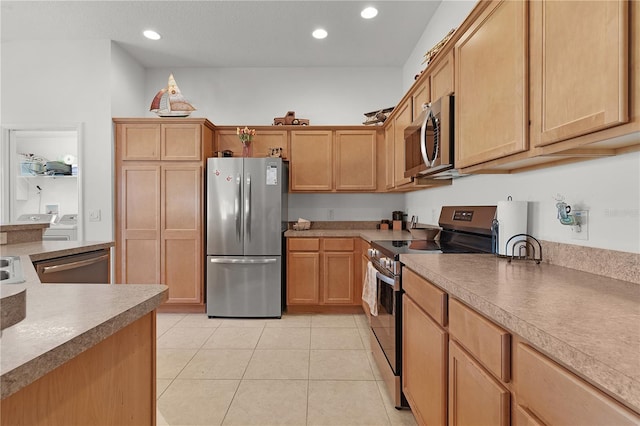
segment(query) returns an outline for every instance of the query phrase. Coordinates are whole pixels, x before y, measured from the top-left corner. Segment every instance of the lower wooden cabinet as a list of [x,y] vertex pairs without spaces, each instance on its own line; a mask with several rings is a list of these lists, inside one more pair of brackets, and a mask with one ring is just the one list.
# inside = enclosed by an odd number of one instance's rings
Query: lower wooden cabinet
[[362,290],[360,262],[360,238],[288,238],[287,243],[287,275],[286,290],[288,311],[308,311],[339,310],[341,306],[346,311],[361,311],[360,295]]
[[403,297],[403,351],[402,355],[403,381],[403,391],[419,424],[430,425],[445,425],[447,421],[447,377],[448,333],[427,315],[406,293]]
[[455,342],[450,340],[449,349],[449,425],[495,425],[506,426],[510,424],[510,392],[490,374],[480,366],[478,362]]
[[[526,344],[521,343],[517,345],[517,362],[516,367],[517,387],[516,392],[519,409],[529,417],[523,424],[534,424],[528,419],[538,418],[543,424],[554,425],[564,424],[587,425],[614,425],[619,426],[640,424],[640,417],[620,405],[599,391],[533,348]],[[518,418],[528,418],[524,415],[519,414]]]

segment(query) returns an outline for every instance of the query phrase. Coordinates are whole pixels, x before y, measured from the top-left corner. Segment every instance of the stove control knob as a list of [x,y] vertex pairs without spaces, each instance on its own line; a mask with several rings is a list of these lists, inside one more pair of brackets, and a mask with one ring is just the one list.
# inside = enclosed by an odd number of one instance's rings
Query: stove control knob
[[368,256],[371,258],[373,258],[377,256],[378,252],[378,250],[371,248],[369,248],[368,251]]
[[384,257],[380,259],[380,261],[381,265],[385,268],[388,268],[389,266],[390,260],[386,257]]

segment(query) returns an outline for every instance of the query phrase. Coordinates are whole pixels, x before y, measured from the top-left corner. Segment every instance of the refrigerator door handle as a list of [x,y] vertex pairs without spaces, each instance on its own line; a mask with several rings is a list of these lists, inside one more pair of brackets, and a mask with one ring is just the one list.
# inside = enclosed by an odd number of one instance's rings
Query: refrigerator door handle
[[219,264],[269,264],[277,262],[277,258],[256,259],[246,258],[234,258],[230,259],[226,258],[213,258],[209,260],[210,263]]
[[251,175],[247,173],[246,187],[245,196],[245,228],[247,235],[248,241],[251,241],[251,196],[252,198],[251,189]]
[[236,235],[237,241],[241,241],[241,223],[240,204],[242,195],[241,194],[241,178],[240,174],[237,174],[236,179],[237,191],[237,195],[235,199],[234,208],[235,217],[236,221]]

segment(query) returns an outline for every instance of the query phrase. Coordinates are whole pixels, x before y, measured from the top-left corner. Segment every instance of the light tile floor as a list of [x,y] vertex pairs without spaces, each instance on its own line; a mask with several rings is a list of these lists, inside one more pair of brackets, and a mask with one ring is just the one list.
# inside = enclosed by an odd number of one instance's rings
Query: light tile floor
[[380,374],[370,353],[368,324],[364,315],[337,315],[333,314],[285,315],[280,319],[261,320],[210,319],[204,314],[157,314],[157,425],[164,425],[368,425],[416,425],[410,410],[396,410],[388,397]]

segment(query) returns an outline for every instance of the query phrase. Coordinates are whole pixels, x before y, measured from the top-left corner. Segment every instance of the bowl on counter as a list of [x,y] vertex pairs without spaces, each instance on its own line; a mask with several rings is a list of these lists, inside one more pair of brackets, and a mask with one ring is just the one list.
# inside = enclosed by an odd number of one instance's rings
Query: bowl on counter
[[410,228],[408,229],[412,236],[413,240],[435,240],[438,236],[440,232],[440,228],[436,227],[423,227],[419,228]]

